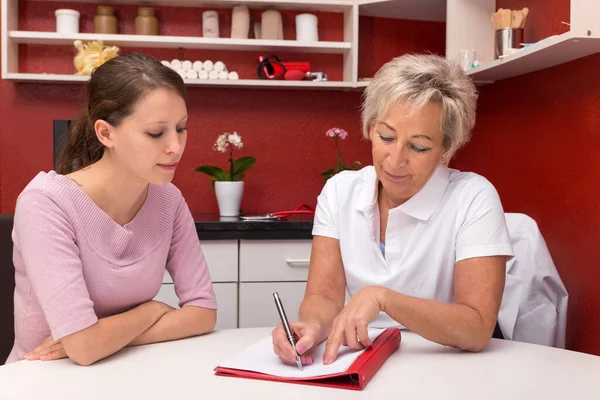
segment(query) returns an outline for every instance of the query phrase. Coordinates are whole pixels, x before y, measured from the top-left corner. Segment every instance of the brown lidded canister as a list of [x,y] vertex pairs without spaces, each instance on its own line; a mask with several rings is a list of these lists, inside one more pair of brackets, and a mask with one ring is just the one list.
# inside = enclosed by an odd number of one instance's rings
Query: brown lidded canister
[[98,6],[96,15],[94,18],[94,33],[113,34],[117,34],[118,32],[117,19],[114,13],[113,7],[109,6]]
[[138,7],[138,15],[135,19],[135,34],[140,35],[158,35],[158,21],[154,14],[154,9],[151,7]]

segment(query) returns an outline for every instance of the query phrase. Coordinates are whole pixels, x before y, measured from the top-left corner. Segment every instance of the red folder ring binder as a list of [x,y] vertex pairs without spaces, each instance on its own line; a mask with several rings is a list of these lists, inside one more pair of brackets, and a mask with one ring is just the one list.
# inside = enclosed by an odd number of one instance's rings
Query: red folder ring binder
[[347,370],[341,373],[314,377],[302,378],[288,378],[270,375],[251,371],[219,367],[214,368],[216,375],[220,376],[244,378],[262,380],[331,387],[354,390],[362,390],[367,384],[389,356],[399,347],[401,339],[401,331],[397,328],[388,328],[374,341],[373,345],[362,353]]

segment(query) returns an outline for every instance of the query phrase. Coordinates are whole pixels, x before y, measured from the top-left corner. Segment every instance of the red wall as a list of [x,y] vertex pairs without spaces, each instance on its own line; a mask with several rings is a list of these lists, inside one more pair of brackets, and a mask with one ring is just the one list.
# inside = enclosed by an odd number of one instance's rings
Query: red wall
[[[459,155],[452,165],[459,169],[476,171],[491,180],[498,190],[506,211],[527,213],[537,221],[570,296],[567,343],[569,348],[600,355],[600,234],[600,150],[600,53],[589,57],[548,69],[481,87],[477,122],[472,141]],[[569,0],[537,0],[515,1],[503,0],[497,2],[497,7],[517,9],[528,5],[531,17],[526,28],[528,40],[537,40],[566,30],[560,21],[569,21]]]
[[[346,160],[370,163],[370,146],[360,140],[359,108],[361,92],[288,90],[211,89],[190,87],[188,91],[190,121],[188,146],[174,182],[181,188],[193,212],[217,212],[217,206],[208,178],[193,171],[196,166],[206,163],[226,166],[226,157],[210,149],[219,133],[235,130],[243,137],[244,147],[238,155],[255,155],[258,163],[246,174],[246,189],[242,206],[245,212],[260,212],[291,208],[301,203],[314,204],[323,184],[320,172],[334,165],[336,159],[334,142],[324,136],[325,131],[334,125],[347,129],[350,135],[342,145],[342,154]],[[0,212],[13,212],[16,198],[25,185],[38,171],[52,169],[52,119],[73,119],[82,103],[82,85],[48,84],[16,84],[0,81],[0,122]],[[387,60],[408,51],[430,51],[443,54],[445,46],[445,24],[381,19],[361,18],[360,43],[373,43],[368,50],[361,52],[360,76],[368,76]],[[27,72],[71,73],[74,49],[67,47],[21,46],[20,69]],[[254,78],[257,52],[212,52],[173,50],[139,49],[160,58],[201,59],[222,59],[230,69],[239,71],[241,77]],[[164,7],[157,9],[163,34],[201,35],[201,11],[183,12],[183,8]],[[53,31],[54,27],[53,11],[57,8],[74,4],[27,2],[20,1],[20,29]],[[300,55],[277,53],[286,59],[309,60],[314,70],[327,72],[331,80],[341,80],[342,57],[337,55]],[[325,40],[342,40],[341,28],[344,24],[339,14],[320,13],[320,39]],[[122,34],[131,32],[135,9],[131,6],[118,6]],[[94,5],[78,4],[77,8],[82,11],[81,32],[91,32]],[[294,38],[293,12],[284,12],[285,38]],[[221,16],[221,36],[228,36],[231,11],[222,11]]]
[[[600,54],[546,70],[482,87],[477,124],[472,142],[454,160],[452,167],[482,173],[496,184],[507,212],[526,212],[538,222],[570,295],[568,348],[600,355],[600,284],[600,255],[594,251],[600,244],[597,233],[600,222],[600,208],[596,199],[600,194],[600,153],[593,150],[600,145]],[[369,145],[360,141],[358,108],[360,104],[360,92],[209,89],[190,87],[190,136],[186,153],[175,180],[195,212],[215,212],[216,203],[207,179],[192,170],[202,163],[225,163],[225,158],[210,149],[218,133],[237,129],[246,144],[240,155],[256,155],[258,164],[248,173],[243,207],[248,213],[291,207],[303,202],[313,204],[323,184],[318,173],[335,163],[334,145],[323,133],[332,126],[345,127],[351,135],[342,145],[344,159],[370,163]],[[74,118],[81,103],[81,85],[22,85],[0,80],[0,213],[12,212],[17,195],[38,171],[52,169],[52,120]],[[361,18],[359,76],[369,75],[390,58],[405,52],[428,50],[443,54],[445,24]],[[566,30],[560,21],[569,21],[569,0],[499,0],[497,6],[505,8],[529,7],[531,11],[526,30],[526,41],[532,41]],[[71,48],[58,53],[32,47],[23,49],[27,56],[21,60],[23,68],[29,70],[70,68]],[[255,53],[239,52],[210,55],[225,59],[243,74],[252,74]],[[341,73],[335,57],[323,60],[311,57],[311,61],[327,67],[331,77]],[[176,13],[177,18],[193,22],[192,17]],[[175,56],[192,58],[196,54],[179,52]],[[54,18],[46,11],[45,22]]]

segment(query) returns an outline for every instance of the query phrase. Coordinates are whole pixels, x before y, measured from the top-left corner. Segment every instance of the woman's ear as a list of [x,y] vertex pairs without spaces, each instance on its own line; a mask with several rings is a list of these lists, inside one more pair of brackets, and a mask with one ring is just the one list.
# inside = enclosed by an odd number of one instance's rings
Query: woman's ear
[[114,129],[110,124],[103,120],[97,120],[94,124],[95,133],[98,139],[105,147],[110,148],[114,147]]
[[451,158],[450,157],[447,150],[443,152],[440,157],[440,164],[446,166],[448,166],[449,163]]

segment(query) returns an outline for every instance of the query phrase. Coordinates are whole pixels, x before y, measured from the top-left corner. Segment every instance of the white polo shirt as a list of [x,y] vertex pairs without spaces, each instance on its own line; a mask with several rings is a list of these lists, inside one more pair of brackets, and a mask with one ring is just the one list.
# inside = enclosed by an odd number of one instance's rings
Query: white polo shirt
[[[380,247],[380,223],[378,201],[378,181],[374,167],[369,166],[357,171],[343,171],[328,180],[318,199],[312,235],[331,237],[339,240],[348,293],[351,296],[364,286],[371,285],[383,286],[407,295],[450,303],[454,302],[453,278],[455,263],[468,258],[501,255],[514,256],[505,221],[504,213],[497,191],[487,179],[474,173],[461,172],[439,165],[422,189],[400,206],[389,211],[384,257]],[[371,325],[384,327],[400,325],[382,312]]]

